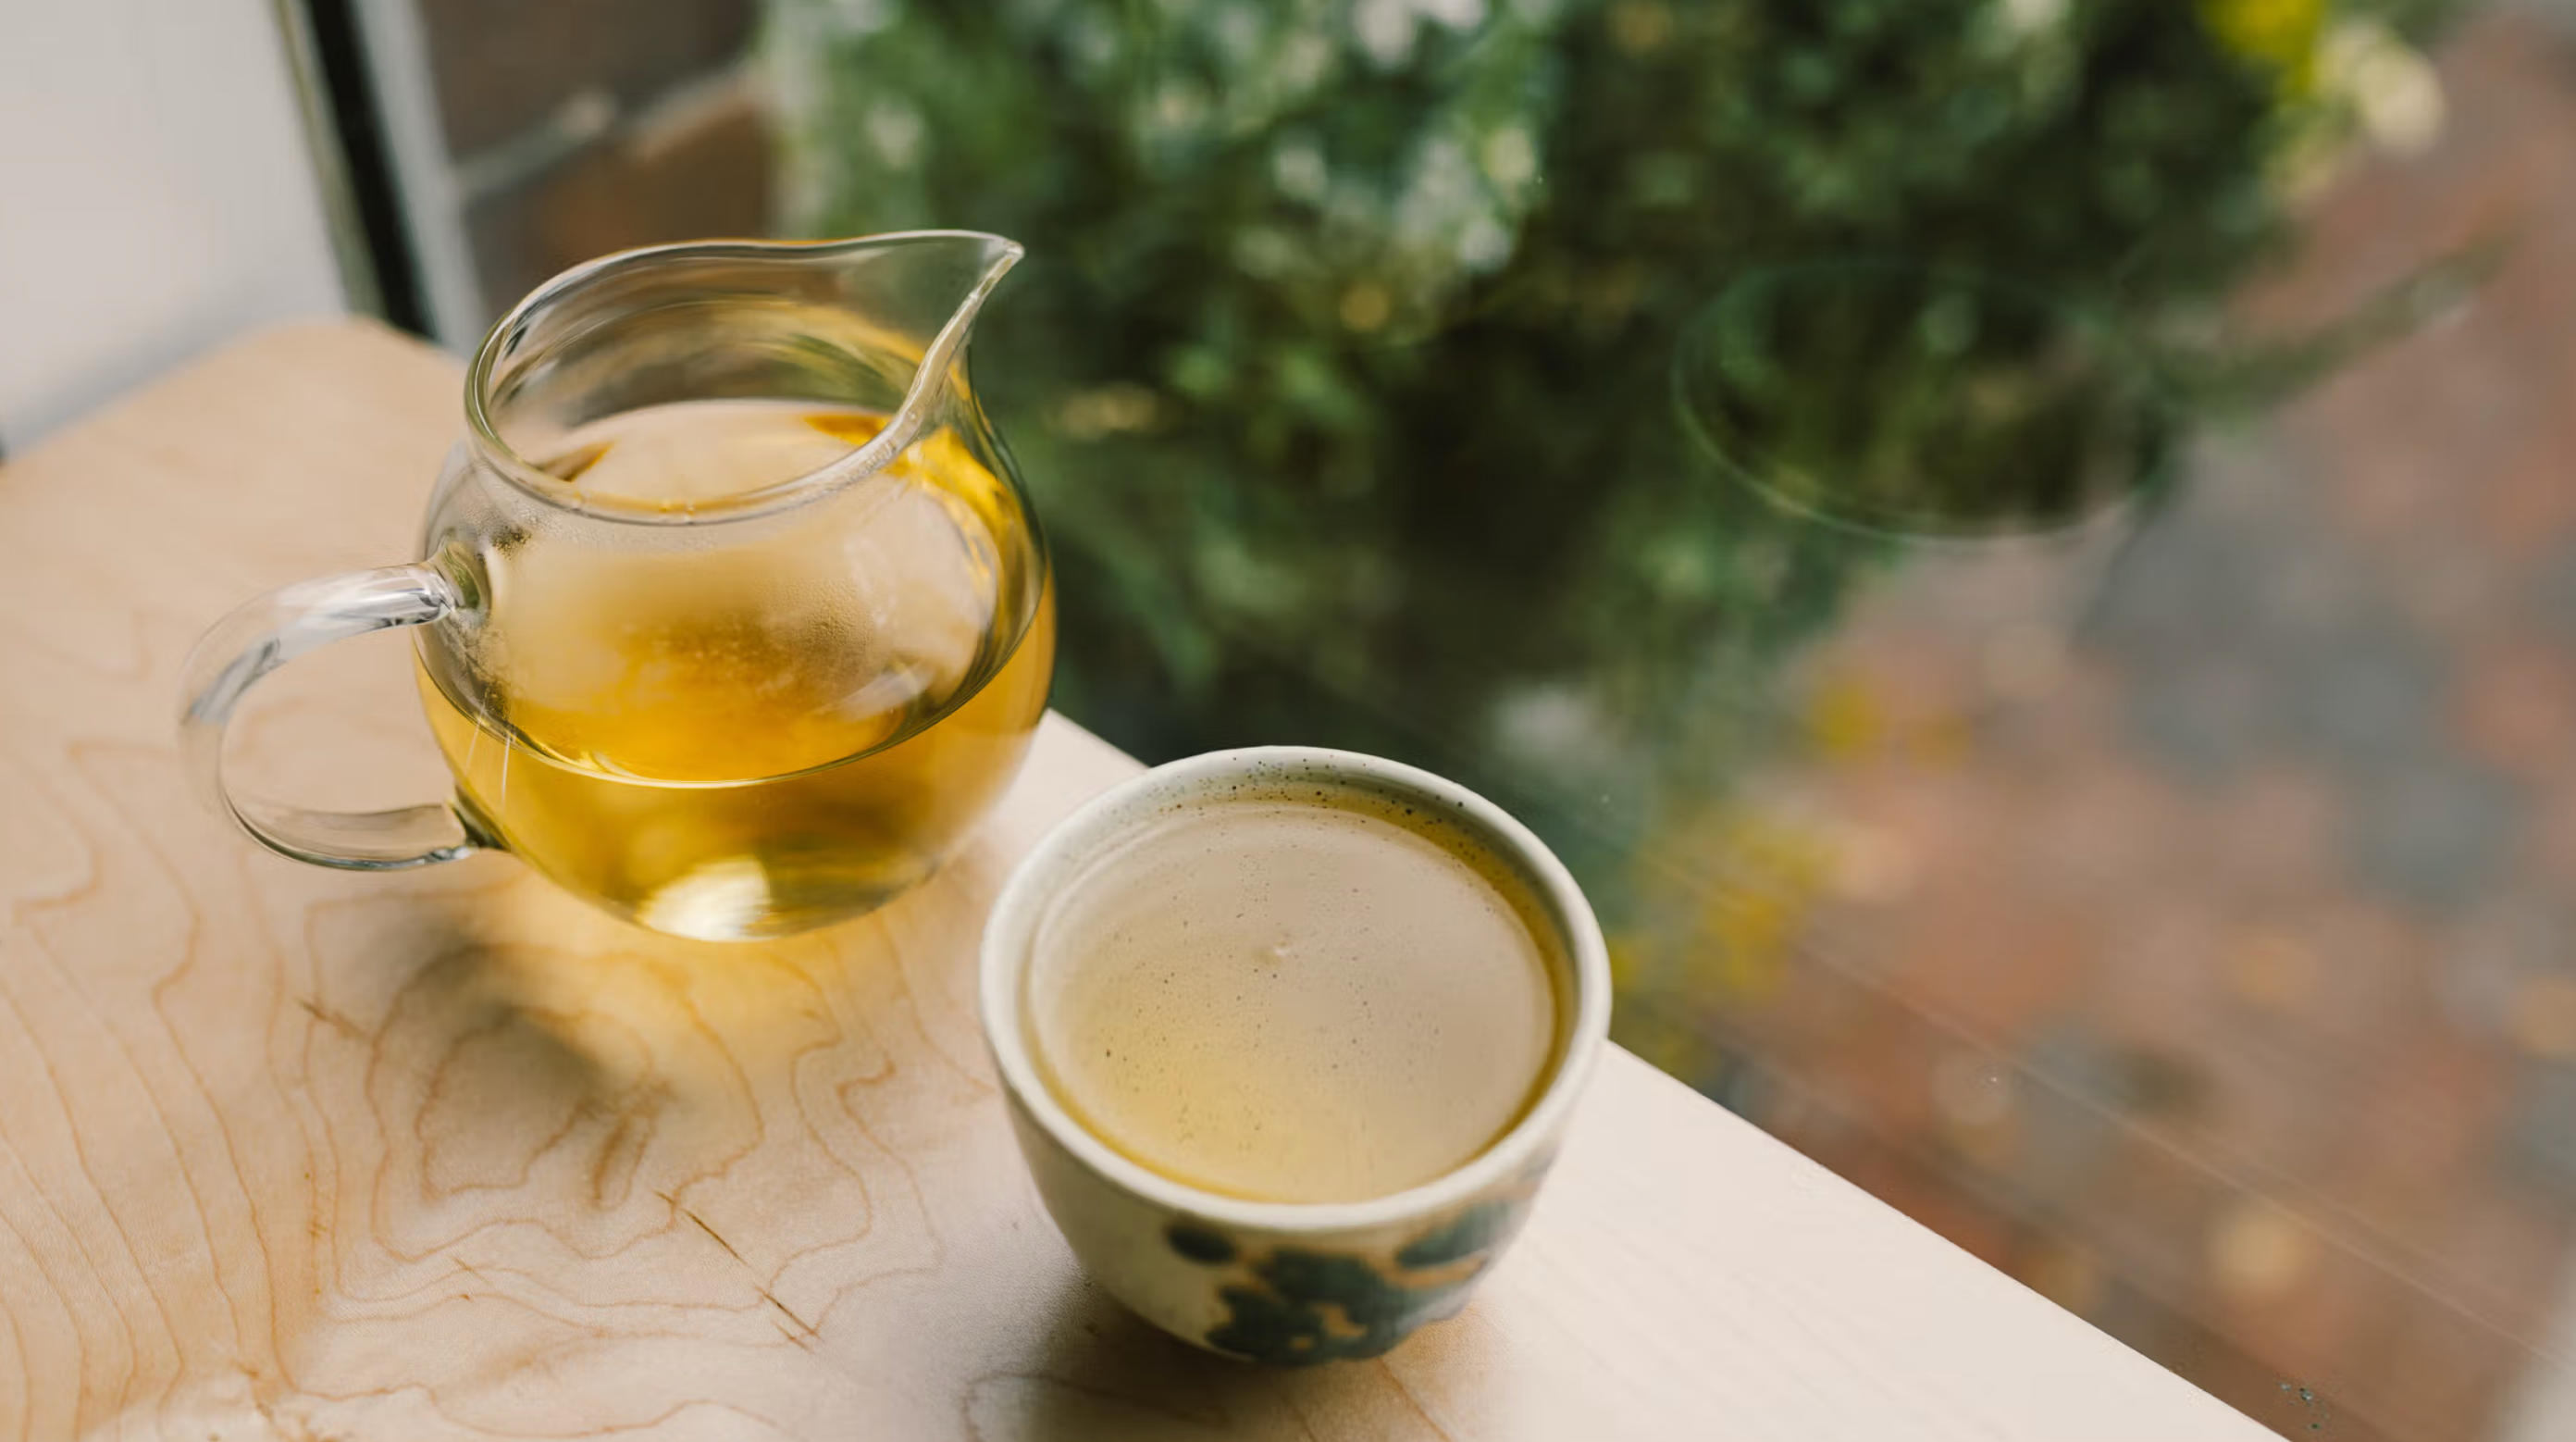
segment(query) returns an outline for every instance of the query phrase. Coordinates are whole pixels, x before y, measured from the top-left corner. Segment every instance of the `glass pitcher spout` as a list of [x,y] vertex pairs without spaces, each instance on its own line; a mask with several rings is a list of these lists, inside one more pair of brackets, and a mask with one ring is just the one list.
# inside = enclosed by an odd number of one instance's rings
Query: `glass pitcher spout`
[[819,242],[700,241],[624,252],[572,269],[531,295],[493,327],[468,373],[467,408],[473,442],[493,469],[548,504],[592,511],[591,499],[543,457],[560,457],[573,433],[601,416],[682,399],[809,399],[882,412],[888,422],[875,436],[827,467],[711,506],[617,518],[695,524],[801,503],[873,475],[905,452],[946,405],[968,394],[965,356],[974,323],[998,283],[1026,252],[1016,241],[978,231],[923,231]]

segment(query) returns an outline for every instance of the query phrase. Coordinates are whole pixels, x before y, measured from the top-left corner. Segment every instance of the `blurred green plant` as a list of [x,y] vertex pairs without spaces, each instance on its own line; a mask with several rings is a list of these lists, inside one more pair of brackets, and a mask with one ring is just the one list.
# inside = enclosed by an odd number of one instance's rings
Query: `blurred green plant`
[[[2002,467],[1936,481],[1995,526],[2060,517],[2067,478],[2032,460],[2103,454],[2088,425],[2117,428],[2112,454],[2156,454],[2185,417],[2139,415],[2135,373],[2093,392],[2053,372],[2070,328],[2116,337],[2145,364],[2225,328],[2225,304],[2287,241],[2293,197],[2351,136],[2422,122],[2422,105],[2386,102],[2438,0],[1842,0],[1820,5],[1758,0],[1031,0],[976,6],[909,0],[771,0],[769,42],[786,123],[791,221],[814,234],[971,225],[1025,240],[1032,257],[986,321],[983,373],[1057,542],[1068,631],[1058,695],[1070,711],[1147,755],[1291,736],[1412,753],[1527,801],[1530,777],[1588,828],[1641,824],[1681,771],[1713,765],[1768,667],[1830,618],[1848,586],[1897,544],[1778,506],[1708,444],[1729,425],[1798,438],[1808,486],[1862,461],[1950,452]],[[2045,302],[1951,343],[1896,347],[1840,385],[1772,384],[1766,416],[1695,417],[1692,328],[1742,278],[1839,254],[1895,259],[1931,274],[1992,277]],[[1834,358],[1867,340],[1947,324],[1918,292],[1885,314],[1843,314],[1839,342],[1797,336],[1798,309],[1764,322],[1780,355]],[[1961,438],[1955,370],[2003,376],[1978,394],[2046,398]],[[2247,364],[2243,384],[2287,385],[2307,371]],[[2043,447],[2016,445],[2018,416],[2058,431]]]

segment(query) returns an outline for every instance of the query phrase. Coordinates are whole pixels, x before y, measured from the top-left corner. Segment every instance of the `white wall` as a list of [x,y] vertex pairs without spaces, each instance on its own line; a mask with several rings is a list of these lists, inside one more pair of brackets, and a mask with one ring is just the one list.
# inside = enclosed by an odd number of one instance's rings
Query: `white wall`
[[91,407],[234,336],[278,320],[334,314],[344,305],[294,84],[269,0],[0,0],[0,445],[14,452]]

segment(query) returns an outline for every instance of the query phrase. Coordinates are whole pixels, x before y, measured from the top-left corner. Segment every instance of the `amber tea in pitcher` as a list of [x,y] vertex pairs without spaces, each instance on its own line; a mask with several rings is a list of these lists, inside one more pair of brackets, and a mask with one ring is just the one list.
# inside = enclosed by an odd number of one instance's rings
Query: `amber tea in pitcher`
[[[852,895],[890,896],[921,878],[1009,778],[1044,705],[1052,654],[1051,611],[1032,566],[1025,513],[999,479],[953,438],[934,437],[886,469],[864,524],[785,549],[837,548],[839,557],[755,551],[674,558],[651,565],[559,554],[518,571],[506,549],[492,561],[495,588],[516,587],[520,602],[482,641],[563,658],[547,669],[506,673],[470,702],[450,697],[424,661],[420,683],[434,733],[480,826],[539,870],[660,930],[701,937],[793,931],[811,909],[838,912]],[[883,430],[884,414],[758,400],[681,402],[626,413],[578,430],[542,467],[582,492],[587,505],[698,506],[821,468]],[[803,610],[803,623],[777,627],[761,618]]]
[[[1045,706],[1055,638],[1046,557],[1025,498],[966,378],[964,344],[978,306],[1020,250],[995,236],[927,233],[817,246],[722,243],[633,252],[569,272],[527,300],[483,343],[467,385],[468,435],[431,498],[421,563],[305,583],[254,602],[217,627],[192,659],[182,727],[202,780],[255,838],[301,860],[381,870],[502,847],[581,897],[660,931],[715,940],[780,935],[867,911],[930,873],[1015,773]],[[458,788],[452,805],[363,816],[306,811],[227,793],[219,776],[221,723],[256,676],[316,642],[395,624],[418,625],[419,691]]]

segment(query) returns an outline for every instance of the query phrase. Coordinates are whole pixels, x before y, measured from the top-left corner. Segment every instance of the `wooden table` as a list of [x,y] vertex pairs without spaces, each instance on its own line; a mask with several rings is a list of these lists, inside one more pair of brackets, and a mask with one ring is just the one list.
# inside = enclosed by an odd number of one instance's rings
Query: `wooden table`
[[[0,1439],[581,1437],[943,1439],[2006,1439],[2243,1438],[2270,1434],[1621,1051],[1598,1076],[1534,1223],[1471,1308],[1377,1363],[1278,1373],[1198,1354],[1132,1321],[1087,1285],[1042,1211],[1011,1144],[972,1013],[972,953],[984,907],[1012,861],[1051,820],[1137,763],[1052,717],[1023,779],[966,854],[935,882],[868,921],[784,944],[730,948],[667,942],[592,914],[498,856],[393,877],[324,872],[262,854],[197,807],[171,742],[173,675],[192,638],[242,595],[303,575],[408,558],[426,485],[460,425],[456,363],[376,328],[351,324],[270,333],[198,364],[0,469],[0,1029]],[[436,794],[440,775],[392,636],[288,667],[244,718],[239,768],[304,801],[386,806]]]

